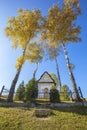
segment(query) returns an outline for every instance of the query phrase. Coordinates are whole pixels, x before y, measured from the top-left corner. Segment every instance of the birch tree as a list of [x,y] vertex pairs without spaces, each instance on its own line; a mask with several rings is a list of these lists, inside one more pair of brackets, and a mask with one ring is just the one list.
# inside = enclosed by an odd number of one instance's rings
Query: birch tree
[[80,26],[76,25],[76,21],[78,16],[81,14],[81,10],[79,5],[79,1],[77,0],[64,0],[64,2],[62,6],[62,7],[57,6],[59,5],[53,5],[51,9],[50,7],[50,10],[49,10],[47,18],[46,17],[42,32],[42,40],[48,43],[49,46],[54,46],[52,47],[56,48],[61,45],[63,48],[65,56],[66,62],[66,63],[68,70],[70,78],[72,85],[73,90],[74,92],[74,96],[75,100],[79,101],[80,99],[79,94],[77,90],[77,87],[75,79],[71,68],[70,61],[68,55],[68,53],[66,49],[66,45],[71,42],[77,42],[82,40],[79,37],[80,30]]
[[18,61],[17,70],[16,74],[11,84],[10,90],[9,93],[7,100],[9,102],[13,102],[13,96],[16,84],[18,80],[22,67],[25,61],[25,56],[27,48],[30,43],[30,41],[34,39],[37,35],[37,34],[39,31],[41,26],[41,22],[42,18],[40,10],[31,10],[33,11],[20,9],[18,11],[18,16],[14,17],[10,17],[8,20],[8,24],[6,28],[5,29],[6,36],[10,38],[10,39],[13,43],[12,47],[15,49],[21,48],[22,52],[22,55],[16,60]]

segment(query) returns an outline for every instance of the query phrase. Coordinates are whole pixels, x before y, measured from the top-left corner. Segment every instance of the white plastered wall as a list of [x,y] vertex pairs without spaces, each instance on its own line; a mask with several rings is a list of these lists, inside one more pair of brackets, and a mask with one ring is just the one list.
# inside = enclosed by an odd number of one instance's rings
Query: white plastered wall
[[48,92],[50,93],[50,90],[53,84],[54,83],[39,83],[38,86],[38,98],[44,98],[44,89],[47,88],[48,88]]

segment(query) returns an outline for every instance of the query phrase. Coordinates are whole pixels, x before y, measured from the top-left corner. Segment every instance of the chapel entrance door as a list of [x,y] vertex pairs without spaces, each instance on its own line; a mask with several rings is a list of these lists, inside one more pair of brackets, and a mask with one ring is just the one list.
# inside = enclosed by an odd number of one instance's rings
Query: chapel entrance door
[[48,88],[44,88],[44,98],[49,98],[49,92]]

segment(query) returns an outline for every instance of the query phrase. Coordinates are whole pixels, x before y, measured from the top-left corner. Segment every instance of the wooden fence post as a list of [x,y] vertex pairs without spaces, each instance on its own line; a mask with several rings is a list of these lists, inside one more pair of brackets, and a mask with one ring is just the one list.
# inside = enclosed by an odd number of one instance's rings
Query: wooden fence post
[[0,98],[1,96],[3,91],[5,87],[6,86],[3,86],[0,93]]
[[78,87],[78,90],[80,94],[81,98],[83,98],[83,95],[80,87]]

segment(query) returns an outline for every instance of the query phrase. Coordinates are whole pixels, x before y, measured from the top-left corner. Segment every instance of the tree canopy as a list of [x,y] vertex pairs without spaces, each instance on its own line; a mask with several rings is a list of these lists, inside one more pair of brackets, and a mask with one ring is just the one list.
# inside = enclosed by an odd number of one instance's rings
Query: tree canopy
[[65,0],[61,8],[56,4],[52,6],[49,10],[48,15],[44,23],[43,29],[42,32],[42,40],[46,42],[47,41],[49,45],[55,47],[55,48],[59,46],[62,43],[66,44],[70,42],[79,42],[77,41],[81,40],[78,36],[78,35],[80,32],[80,26],[77,26],[75,22],[75,19],[76,21],[78,15],[81,14],[81,10],[79,5],[79,1],[78,0],[68,1],[70,0]]
[[10,38],[10,39],[13,43],[12,47],[16,49],[19,47],[20,47],[23,51],[28,41],[29,42],[34,38],[38,32],[41,26],[40,22],[42,18],[40,10],[34,10],[30,11],[30,10],[19,9],[18,12],[18,16],[14,17],[10,17],[8,20],[8,26],[5,28],[6,36]]

